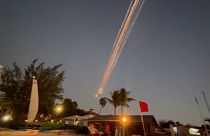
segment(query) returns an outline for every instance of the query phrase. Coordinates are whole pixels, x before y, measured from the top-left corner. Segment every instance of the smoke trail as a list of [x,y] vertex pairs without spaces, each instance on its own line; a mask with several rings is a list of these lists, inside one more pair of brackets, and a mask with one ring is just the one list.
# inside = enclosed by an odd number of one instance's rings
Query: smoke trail
[[105,87],[114,68],[118,60],[124,46],[128,38],[133,26],[140,11],[144,2],[144,0],[132,0],[126,13],[126,15],[123,21],[116,38],[110,55],[109,58],[109,60],[106,68],[101,82],[100,83],[99,89],[97,93],[96,92],[96,97],[97,97],[102,94],[103,90]]

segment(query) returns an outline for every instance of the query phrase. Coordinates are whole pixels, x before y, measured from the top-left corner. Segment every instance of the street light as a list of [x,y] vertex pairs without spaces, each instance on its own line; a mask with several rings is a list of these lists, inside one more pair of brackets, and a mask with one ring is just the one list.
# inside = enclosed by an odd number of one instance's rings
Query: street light
[[6,122],[12,120],[12,119],[11,115],[7,114],[3,116],[2,119],[5,123]]
[[124,125],[127,121],[127,118],[125,117],[124,118],[123,116],[122,121]]
[[55,112],[55,113],[57,117],[56,116],[57,120],[59,117],[59,113],[60,115],[63,111],[63,105],[56,105],[55,110],[54,108]]
[[121,115],[120,121],[123,127],[123,136],[125,136],[125,130],[126,126],[128,123],[128,116],[126,114],[122,114],[124,115]]
[[62,113],[63,109],[63,106],[62,105],[58,105],[55,107],[55,111],[57,115],[58,114]]

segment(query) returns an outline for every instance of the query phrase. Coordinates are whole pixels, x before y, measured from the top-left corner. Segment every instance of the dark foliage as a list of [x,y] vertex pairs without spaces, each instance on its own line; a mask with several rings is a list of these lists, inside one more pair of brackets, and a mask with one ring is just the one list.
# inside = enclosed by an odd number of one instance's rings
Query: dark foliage
[[45,116],[48,115],[53,112],[53,108],[55,100],[61,100],[63,99],[62,92],[63,94],[62,82],[64,79],[64,71],[59,71],[59,69],[62,65],[61,64],[50,67],[51,66],[45,67],[44,62],[40,63],[38,63],[38,59],[36,59],[23,70],[15,63],[14,62],[12,68],[6,67],[4,68],[2,76],[2,82],[0,85],[1,98],[3,102],[2,102],[5,107],[7,107],[7,110],[5,112],[12,114],[13,118],[13,120],[18,121],[24,121],[28,112],[29,103],[32,84],[32,77],[35,76],[37,80],[38,84],[39,102],[39,109],[38,114],[44,114]]

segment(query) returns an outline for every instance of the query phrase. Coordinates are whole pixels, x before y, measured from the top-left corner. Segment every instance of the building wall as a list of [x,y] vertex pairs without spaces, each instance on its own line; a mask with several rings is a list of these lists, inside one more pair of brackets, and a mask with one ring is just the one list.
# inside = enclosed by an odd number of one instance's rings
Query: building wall
[[[115,134],[116,126],[116,124],[119,132],[120,130],[122,134],[122,125],[118,123],[114,122],[96,122],[92,121],[87,124],[94,124],[95,128],[101,131],[102,131],[100,127],[102,125],[103,127],[103,132],[109,133],[109,136],[114,136]],[[139,122],[137,123],[132,123],[125,127],[125,134],[126,136],[139,135],[144,135],[143,127],[141,123]],[[151,135],[155,135],[154,134],[156,130],[156,126],[152,124],[145,124],[145,128],[147,136]],[[100,123],[101,125],[99,125]]]

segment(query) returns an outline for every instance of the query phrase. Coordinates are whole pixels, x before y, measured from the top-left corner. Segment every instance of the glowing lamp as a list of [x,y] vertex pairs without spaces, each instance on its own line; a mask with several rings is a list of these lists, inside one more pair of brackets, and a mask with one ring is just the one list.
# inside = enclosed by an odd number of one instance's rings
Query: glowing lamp
[[11,115],[4,115],[2,118],[3,121],[6,122],[12,120],[12,119]]
[[55,112],[58,114],[62,112],[63,110],[63,106],[61,105],[57,105],[55,108]]
[[121,124],[124,126],[128,123],[128,116],[124,114],[123,114],[120,119]]
[[123,123],[126,123],[127,122],[127,118],[125,117],[123,117],[122,120]]

